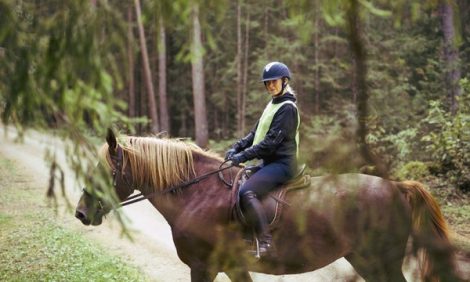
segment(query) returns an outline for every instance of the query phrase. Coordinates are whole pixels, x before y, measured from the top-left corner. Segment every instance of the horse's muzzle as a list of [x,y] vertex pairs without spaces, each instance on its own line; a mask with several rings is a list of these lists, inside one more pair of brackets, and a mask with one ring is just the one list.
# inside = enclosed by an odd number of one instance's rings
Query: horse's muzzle
[[89,220],[84,212],[77,210],[76,209],[75,217],[81,221],[84,225],[89,225],[91,224],[91,220]]

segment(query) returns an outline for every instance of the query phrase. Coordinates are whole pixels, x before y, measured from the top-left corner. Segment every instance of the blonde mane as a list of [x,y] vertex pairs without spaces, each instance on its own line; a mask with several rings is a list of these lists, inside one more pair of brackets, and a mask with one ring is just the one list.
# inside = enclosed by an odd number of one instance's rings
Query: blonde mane
[[[150,189],[150,192],[160,190],[177,185],[188,180],[196,175],[193,160],[193,153],[201,154],[213,158],[219,159],[221,158],[205,151],[196,145],[191,143],[175,139],[165,139],[153,137],[144,137],[124,136],[119,138],[119,143],[123,150],[123,171],[129,163],[131,168],[133,181],[137,185],[136,189]],[[105,143],[100,150],[100,157],[108,166],[112,166],[107,143]]]

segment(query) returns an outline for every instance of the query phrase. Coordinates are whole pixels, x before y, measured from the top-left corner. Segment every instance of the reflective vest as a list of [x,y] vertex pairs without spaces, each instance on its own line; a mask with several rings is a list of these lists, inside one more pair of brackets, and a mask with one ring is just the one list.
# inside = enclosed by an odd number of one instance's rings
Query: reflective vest
[[293,105],[297,110],[298,123],[297,124],[295,139],[296,143],[296,156],[298,160],[299,144],[299,135],[300,117],[299,112],[296,104],[292,101],[288,100],[283,102],[275,104],[270,101],[267,105],[263,112],[258,124],[252,146],[259,144],[265,137],[271,125],[273,118],[276,113],[283,105],[288,103]]

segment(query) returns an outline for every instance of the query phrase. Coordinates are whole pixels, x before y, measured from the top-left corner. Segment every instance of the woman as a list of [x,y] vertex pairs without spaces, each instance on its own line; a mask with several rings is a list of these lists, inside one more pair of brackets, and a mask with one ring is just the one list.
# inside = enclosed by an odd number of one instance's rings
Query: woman
[[262,197],[292,178],[297,170],[298,138],[298,132],[300,121],[294,93],[289,84],[291,76],[289,69],[285,64],[278,62],[271,62],[264,67],[262,78],[267,92],[272,96],[272,100],[268,103],[256,125],[248,135],[237,142],[226,153],[226,160],[230,160],[235,165],[257,158],[263,160],[261,168],[244,183],[240,189],[240,199],[243,210],[249,224],[253,227],[258,238],[260,256],[266,255],[271,248],[272,240],[266,216],[260,201]]

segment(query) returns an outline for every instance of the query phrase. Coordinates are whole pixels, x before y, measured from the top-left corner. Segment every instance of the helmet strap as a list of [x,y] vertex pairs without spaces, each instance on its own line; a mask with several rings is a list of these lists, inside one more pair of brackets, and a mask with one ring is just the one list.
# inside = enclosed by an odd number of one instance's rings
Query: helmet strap
[[277,94],[275,95],[276,97],[282,95],[283,95],[288,83],[288,80],[284,78],[282,78],[282,87],[281,91]]

